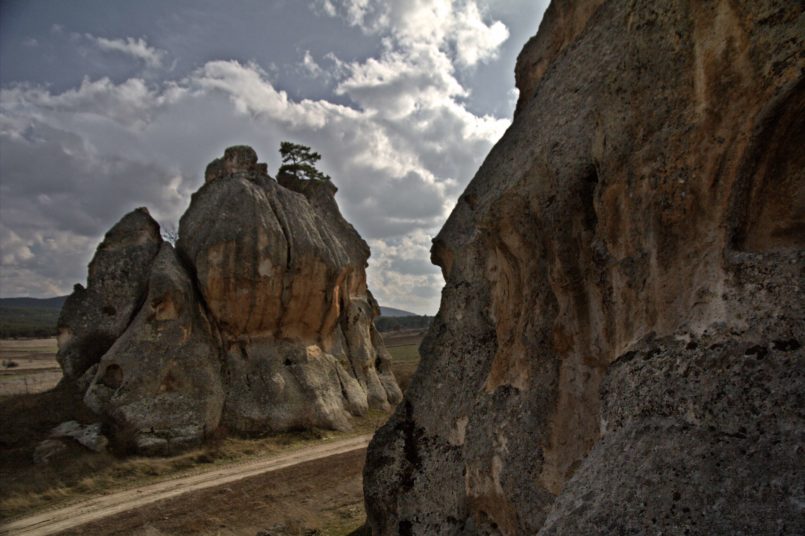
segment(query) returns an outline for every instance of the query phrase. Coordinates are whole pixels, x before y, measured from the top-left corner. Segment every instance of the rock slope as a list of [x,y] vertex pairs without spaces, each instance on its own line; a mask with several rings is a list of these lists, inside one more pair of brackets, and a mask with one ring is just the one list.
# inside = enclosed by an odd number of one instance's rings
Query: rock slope
[[376,534],[804,534],[802,457],[805,437],[805,324],[803,280],[805,269],[805,81],[805,17],[800,3],[774,0],[632,2],[593,0],[553,0],[536,35],[521,52],[515,72],[520,96],[512,125],[484,162],[433,244],[432,256],[447,278],[440,311],[421,349],[423,359],[403,402],[370,445],[363,479],[369,523]]
[[339,212],[334,197],[336,189],[330,182],[307,182],[292,176],[281,176],[282,185],[269,176],[251,148],[237,145],[207,167],[204,186],[195,194],[180,224],[177,247],[161,240],[158,224],[141,208],[124,217],[106,236],[90,265],[87,289],[78,285],[65,304],[59,322],[59,357],[67,381],[86,391],[85,403],[103,417],[115,440],[140,452],[157,453],[195,444],[220,427],[242,434],[310,427],[349,429],[351,416],[364,415],[369,408],[387,410],[402,398],[390,368],[390,358],[371,321],[379,310],[366,285],[365,269],[370,249]]

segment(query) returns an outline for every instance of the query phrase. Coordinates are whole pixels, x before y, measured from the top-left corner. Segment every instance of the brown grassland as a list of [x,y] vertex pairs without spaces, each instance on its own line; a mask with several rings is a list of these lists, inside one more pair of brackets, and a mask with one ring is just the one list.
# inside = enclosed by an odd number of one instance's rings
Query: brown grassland
[[54,387],[61,377],[61,370],[55,358],[56,342],[54,338],[41,339],[0,340],[0,397],[11,395],[37,393],[45,391]]

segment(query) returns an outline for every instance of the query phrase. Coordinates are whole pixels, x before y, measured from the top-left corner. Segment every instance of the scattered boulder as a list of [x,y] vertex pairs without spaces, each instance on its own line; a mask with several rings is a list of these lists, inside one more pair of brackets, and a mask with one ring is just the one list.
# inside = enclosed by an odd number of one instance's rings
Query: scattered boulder
[[104,418],[116,444],[146,454],[166,452],[196,444],[221,425],[234,432],[255,433],[312,427],[349,430],[351,417],[364,415],[370,408],[388,410],[403,398],[389,365],[390,359],[371,320],[380,312],[366,285],[367,245],[339,212],[331,183],[285,177],[282,185],[269,176],[252,148],[236,145],[208,166],[203,187],[193,195],[190,206],[181,220],[176,248],[161,240],[158,226],[143,208],[129,214],[109,232],[92,261],[87,289],[78,286],[61,313],[59,354],[66,381],[85,392],[84,403]]
[[803,10],[797,3],[772,0],[750,2],[554,0],[519,58],[516,73],[520,95],[513,122],[466,189],[433,244],[432,257],[447,279],[440,309],[421,348],[423,358],[403,402],[371,441],[364,473],[365,508],[374,534],[805,534],[802,458],[805,380],[804,189],[805,103]]
[[102,433],[102,423],[97,423],[86,425],[82,425],[76,421],[66,421],[59,425],[50,432],[50,439],[60,439],[69,438],[74,440],[86,448],[95,452],[103,452],[106,448],[108,444],[108,440]]
[[49,463],[67,450],[67,446],[62,441],[55,439],[46,439],[38,444],[33,453],[33,462],[37,465],[44,465]]

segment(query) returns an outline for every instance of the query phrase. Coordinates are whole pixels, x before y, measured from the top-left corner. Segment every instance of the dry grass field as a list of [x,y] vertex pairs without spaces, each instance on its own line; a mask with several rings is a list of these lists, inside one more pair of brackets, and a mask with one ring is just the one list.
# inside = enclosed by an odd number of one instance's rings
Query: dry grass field
[[[32,464],[33,448],[59,423],[72,419],[88,423],[96,419],[83,405],[80,396],[63,387],[52,388],[61,376],[55,361],[55,339],[23,341],[0,341],[0,359],[17,361],[19,365],[2,378],[28,378],[28,386],[45,371],[58,377],[43,389],[11,392],[10,388],[0,396],[0,483],[0,520],[73,503],[113,490],[124,489],[207,470],[213,467],[279,454],[327,440],[371,433],[389,417],[381,412],[372,412],[364,419],[354,419],[354,431],[346,433],[318,430],[273,434],[252,438],[228,437],[225,433],[201,447],[175,456],[152,458],[122,455],[114,452],[96,454],[74,445],[54,464],[39,466]],[[323,534],[350,534],[362,525],[364,517],[361,478],[364,453],[345,455],[331,461],[313,462],[282,471],[270,477],[254,477],[225,487],[191,494],[138,509],[84,526],[76,534],[183,534],[255,534],[255,528],[270,530],[272,526],[281,527],[289,534],[316,528]],[[392,334],[386,338],[395,373],[402,388],[407,388],[419,359],[418,348],[422,332]]]
[[55,358],[56,348],[56,338],[40,339],[0,340],[0,397],[14,395],[40,393],[54,387],[62,377],[61,370]]
[[388,350],[392,357],[393,369],[396,378],[402,390],[406,390],[417,367],[420,359],[419,346],[424,335],[424,331],[418,330],[419,331],[399,332],[390,332],[384,334],[384,340]]

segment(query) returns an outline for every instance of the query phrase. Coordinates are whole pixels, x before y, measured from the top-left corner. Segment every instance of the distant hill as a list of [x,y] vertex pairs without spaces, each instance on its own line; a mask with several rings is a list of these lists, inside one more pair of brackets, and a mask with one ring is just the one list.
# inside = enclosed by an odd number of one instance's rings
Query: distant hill
[[403,310],[390,307],[380,306],[381,316],[386,317],[395,317],[418,316],[415,313]]
[[41,298],[18,297],[12,298],[0,298],[0,308],[27,308],[50,309],[61,310],[67,296],[60,296],[58,297],[39,299]]
[[374,320],[375,327],[381,332],[416,329],[426,329],[430,324],[433,318],[432,316],[420,315],[411,312],[390,307],[380,306],[381,315]]
[[50,337],[55,335],[57,331],[56,327],[59,315],[66,296],[42,299],[25,297],[5,298],[0,298],[0,338]]

